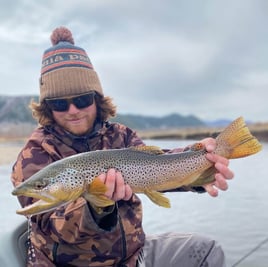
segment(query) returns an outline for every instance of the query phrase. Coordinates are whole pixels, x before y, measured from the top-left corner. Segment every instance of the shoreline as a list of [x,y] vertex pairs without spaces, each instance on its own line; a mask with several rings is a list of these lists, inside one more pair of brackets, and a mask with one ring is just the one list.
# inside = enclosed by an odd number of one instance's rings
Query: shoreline
[[[204,127],[198,128],[192,127],[194,128],[161,129],[141,130],[136,130],[139,137],[143,139],[146,143],[146,139],[163,140],[200,140],[207,137],[214,137],[225,128],[223,127],[214,128],[212,127]],[[15,163],[16,160],[19,153],[23,147],[28,137],[16,137],[0,136],[0,166]],[[249,128],[253,136],[254,136],[261,142],[268,142],[268,124],[261,124],[249,125]]]
[[23,147],[23,144],[25,143],[14,141],[5,141],[7,142],[0,141],[0,166],[5,165],[7,165],[15,163],[16,160],[19,153]]
[[[190,140],[197,141],[207,137],[214,137],[226,127],[189,127],[187,128],[178,128],[160,129],[136,130],[138,136],[146,142],[146,139],[163,140]],[[0,134],[0,166],[15,163],[16,160],[19,153],[28,139],[29,134],[25,134],[25,133],[20,136],[16,135],[14,131],[12,135],[4,134]],[[248,127],[253,136],[254,136],[258,139],[260,143],[268,143],[268,123],[256,123],[254,124],[248,125]],[[21,131],[17,131],[16,134],[21,133]]]
[[[138,135],[144,140],[149,139],[156,139],[162,140],[166,139],[177,140],[199,140],[203,139],[207,137],[211,137],[215,138],[225,127],[212,128],[206,127],[201,128],[191,128],[167,129],[149,130],[137,131]],[[268,142],[268,124],[262,125],[248,126],[251,134],[259,140],[259,142]]]

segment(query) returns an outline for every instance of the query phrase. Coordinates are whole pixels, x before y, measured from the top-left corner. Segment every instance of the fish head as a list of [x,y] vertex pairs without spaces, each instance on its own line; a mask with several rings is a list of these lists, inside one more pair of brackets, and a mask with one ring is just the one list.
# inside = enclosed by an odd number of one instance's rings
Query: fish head
[[22,196],[34,198],[36,201],[32,204],[17,211],[18,214],[29,215],[37,214],[49,211],[66,204],[78,198],[85,190],[85,184],[84,180],[82,176],[77,170],[70,168],[58,165],[52,166],[48,165],[48,166],[39,171],[32,176],[28,179],[16,187],[12,192],[13,195],[18,196]]

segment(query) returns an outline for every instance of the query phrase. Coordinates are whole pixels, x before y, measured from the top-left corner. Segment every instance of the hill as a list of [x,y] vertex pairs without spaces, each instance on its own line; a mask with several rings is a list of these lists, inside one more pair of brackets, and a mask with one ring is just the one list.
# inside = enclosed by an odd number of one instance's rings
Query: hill
[[138,130],[157,129],[163,129],[187,127],[194,127],[203,126],[206,124],[205,123],[201,121],[201,120],[194,116],[182,116],[178,114],[171,114],[166,116],[160,117],[147,116],[137,115],[133,115],[129,114],[129,115],[118,114],[116,117],[111,120],[112,121],[116,121],[126,125],[130,127],[131,128]]
[[[184,116],[177,114],[172,114],[165,116],[159,117],[128,114],[119,114],[111,121],[116,121],[125,125],[137,131],[142,138],[161,138],[165,139],[169,138],[180,139],[201,139],[213,135],[223,129],[230,121],[226,120],[220,120],[212,122],[205,122],[193,115],[189,116]],[[32,99],[37,100],[39,96],[8,96],[0,95],[0,139],[8,139],[26,138],[33,130],[37,124],[33,118],[30,109],[27,107]],[[251,132],[258,138],[266,142],[268,141],[268,123],[264,123],[262,124],[250,124]]]
[[5,96],[0,96],[0,123],[35,123],[33,119],[30,111],[28,107],[29,103],[30,103],[31,99],[33,99],[37,100],[39,98],[36,96]]
[[[157,117],[137,115],[127,115],[119,114],[111,121],[116,121],[124,124],[134,129],[142,130],[147,129],[162,129],[178,127],[205,126],[205,124],[201,120],[194,116],[182,116],[178,114],[173,114],[166,116],[161,117]],[[19,123],[36,124],[35,120],[32,117],[31,112],[28,106],[31,100],[32,99],[36,100],[39,98],[36,96],[5,96],[1,95],[0,98],[0,124],[15,124]]]

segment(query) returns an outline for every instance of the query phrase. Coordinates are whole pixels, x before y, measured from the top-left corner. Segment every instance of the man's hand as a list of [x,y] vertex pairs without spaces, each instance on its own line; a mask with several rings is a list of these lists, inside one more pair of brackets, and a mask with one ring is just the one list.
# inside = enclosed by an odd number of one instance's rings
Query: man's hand
[[224,191],[228,189],[228,185],[227,180],[231,180],[234,176],[233,172],[228,168],[229,162],[229,160],[225,158],[214,153],[213,153],[216,147],[216,143],[215,139],[211,138],[206,138],[201,141],[205,146],[206,150],[209,152],[206,157],[208,157],[206,158],[215,164],[216,165],[214,165],[218,172],[215,175],[215,181],[212,183],[203,186],[207,192],[209,194],[213,197],[214,197],[218,196],[218,192],[219,190],[223,190]]
[[121,172],[117,171],[114,169],[109,169],[107,173],[103,173],[98,176],[104,183],[107,187],[108,189],[104,196],[106,196],[112,200],[116,201],[123,200],[129,200],[132,196],[133,192],[129,185],[125,184]]

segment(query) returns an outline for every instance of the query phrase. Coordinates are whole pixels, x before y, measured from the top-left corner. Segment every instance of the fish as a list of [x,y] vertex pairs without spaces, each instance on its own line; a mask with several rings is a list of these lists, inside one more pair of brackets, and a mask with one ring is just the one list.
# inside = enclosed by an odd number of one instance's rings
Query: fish
[[[114,201],[105,196],[107,189],[106,185],[98,178],[99,175],[108,171],[108,169],[113,168],[121,172],[125,182],[131,187],[133,192],[145,194],[151,201],[160,206],[168,208],[171,207],[170,201],[163,192],[183,186],[201,186],[214,181],[216,170],[213,163],[206,158],[207,151],[201,142],[196,142],[185,151],[177,153],[164,153],[163,150],[155,146],[142,146],[117,149],[109,149],[86,152],[67,157],[59,160],[48,165],[36,173],[13,189],[12,194],[16,196],[24,196],[34,198],[34,203],[17,210],[17,214],[28,216],[39,214],[50,211],[74,201],[79,197],[83,197],[100,213],[102,208],[115,204]],[[215,153],[229,159],[243,158],[254,154],[258,152],[262,149],[262,145],[251,133],[245,122],[243,117],[239,117],[228,125],[216,138],[216,144]]]

